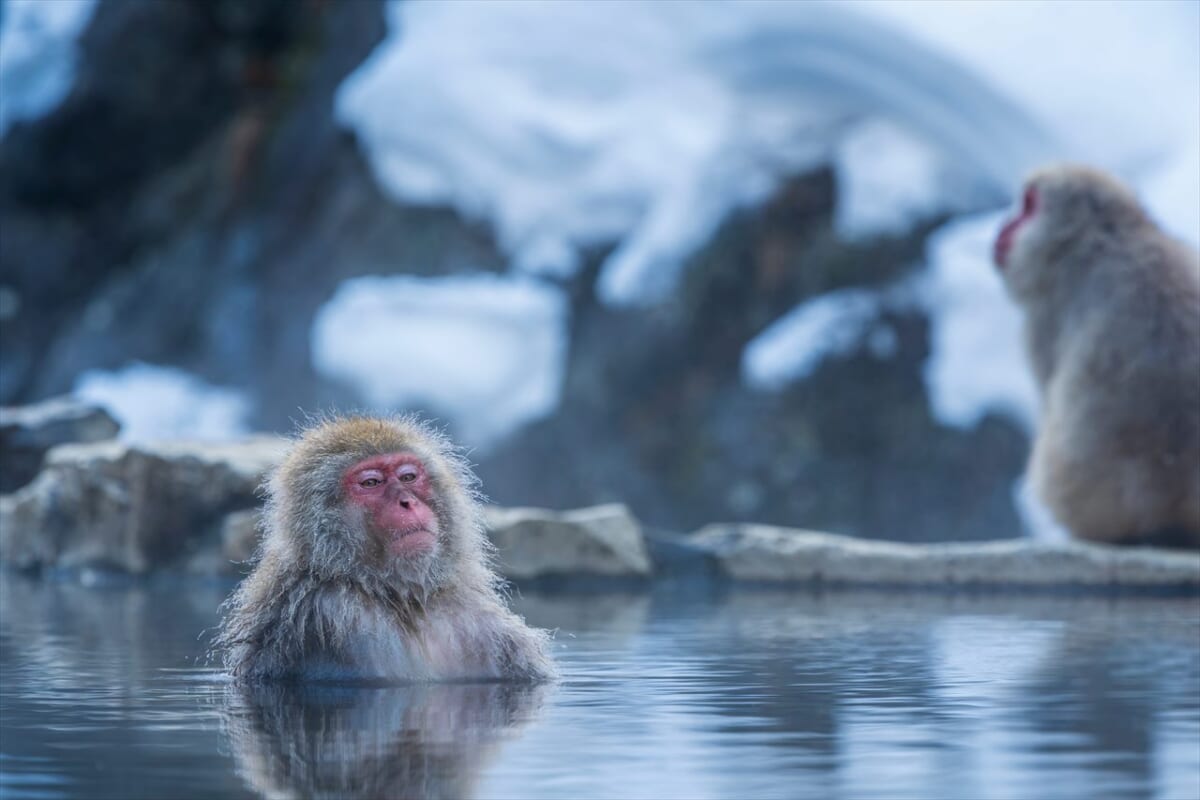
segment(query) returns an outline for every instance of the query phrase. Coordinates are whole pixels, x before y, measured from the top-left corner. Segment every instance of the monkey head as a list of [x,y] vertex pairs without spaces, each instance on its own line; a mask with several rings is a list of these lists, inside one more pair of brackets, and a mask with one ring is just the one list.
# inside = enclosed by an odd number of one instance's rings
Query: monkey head
[[265,550],[283,549],[287,556],[324,578],[354,575],[368,568],[387,580],[401,580],[428,590],[437,588],[462,565],[487,561],[475,478],[463,458],[441,433],[412,417],[376,418],[355,417],[323,421],[306,431],[268,481]]
[[1134,195],[1116,180],[1098,171],[1082,166],[1060,165],[1040,169],[1026,181],[1017,213],[1005,222],[995,241],[993,256],[1009,290],[1018,300],[1033,300],[1068,290],[1085,277],[1095,254],[1113,252],[1127,238],[1150,223]]
[[343,494],[346,504],[346,513],[354,517],[353,524],[365,531],[381,545],[388,556],[403,559],[411,559],[436,550],[439,527],[438,519],[431,506],[435,500],[430,478],[423,461],[411,452],[371,456],[351,466],[343,476]]

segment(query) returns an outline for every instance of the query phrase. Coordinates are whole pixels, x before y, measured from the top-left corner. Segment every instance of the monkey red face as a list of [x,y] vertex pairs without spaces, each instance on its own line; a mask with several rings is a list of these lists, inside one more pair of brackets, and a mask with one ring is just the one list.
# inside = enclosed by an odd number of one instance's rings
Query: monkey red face
[[436,544],[439,527],[438,519],[431,506],[434,494],[434,488],[422,461],[410,453],[396,453],[366,458],[348,469],[343,480],[348,502],[362,510],[367,529],[383,541],[389,553],[398,557],[412,557],[433,549]]
[[1032,219],[1037,210],[1038,198],[1034,186],[1028,186],[1024,193],[1020,212],[1004,224],[995,241],[993,255],[996,265],[1001,268],[1005,268],[1016,234],[1021,226]]

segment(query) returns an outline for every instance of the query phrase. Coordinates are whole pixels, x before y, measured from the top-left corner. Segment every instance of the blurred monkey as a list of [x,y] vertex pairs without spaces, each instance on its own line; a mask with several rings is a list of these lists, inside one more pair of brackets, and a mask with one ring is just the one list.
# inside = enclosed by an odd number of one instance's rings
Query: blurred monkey
[[1108,543],[1151,543],[1200,549],[1200,263],[1195,252],[1160,231],[1129,190],[1102,173],[1081,166],[1054,166],[1035,173],[1026,183],[1019,212],[1003,226],[995,243],[994,257],[1009,291],[1024,310],[1027,351],[1041,392],[1041,417],[1030,463],[1030,482],[1057,520],[1079,538]]

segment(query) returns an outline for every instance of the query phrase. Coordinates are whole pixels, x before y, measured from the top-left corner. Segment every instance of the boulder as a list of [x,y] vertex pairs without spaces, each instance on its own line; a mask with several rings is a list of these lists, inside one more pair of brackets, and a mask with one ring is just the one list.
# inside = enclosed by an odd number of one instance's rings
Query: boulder
[[287,440],[274,437],[258,437],[235,443],[171,442],[138,445],[120,442],[60,446],[48,452],[45,467],[32,484],[0,499],[0,561],[22,569],[103,567],[137,574],[177,563],[204,551],[221,552],[222,523],[230,512],[258,506],[257,488],[270,467],[283,455]]
[[689,537],[692,544],[711,554],[721,575],[734,581],[883,587],[1087,589],[1111,591],[1200,591],[1200,553],[1169,551],[1145,548],[1121,548],[1077,542],[1050,543],[1025,539],[975,543],[907,544],[858,539],[839,535],[753,524],[720,524],[707,526]]
[[572,575],[612,578],[648,578],[653,569],[639,523],[622,504],[608,504],[564,512],[533,508],[487,508],[487,520],[490,538],[498,550],[498,566],[502,574],[511,579],[524,580]]
[[184,567],[188,573],[209,576],[245,576],[250,572],[260,539],[261,508],[255,508],[231,512],[225,516],[219,527],[217,537],[206,537],[189,556]]
[[69,396],[62,396],[28,406],[0,407],[0,493],[12,492],[33,480],[41,467],[45,453],[53,447],[69,443],[89,443],[113,439],[117,434],[120,426],[108,412],[97,406],[79,401]]

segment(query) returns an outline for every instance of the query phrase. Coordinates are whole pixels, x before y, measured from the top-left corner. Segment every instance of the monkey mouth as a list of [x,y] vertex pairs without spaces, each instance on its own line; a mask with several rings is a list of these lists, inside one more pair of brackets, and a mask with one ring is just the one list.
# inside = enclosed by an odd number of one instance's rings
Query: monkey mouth
[[394,529],[390,532],[393,540],[401,540],[420,533],[425,533],[434,536],[434,532],[423,526],[416,526],[411,528],[399,529]]

